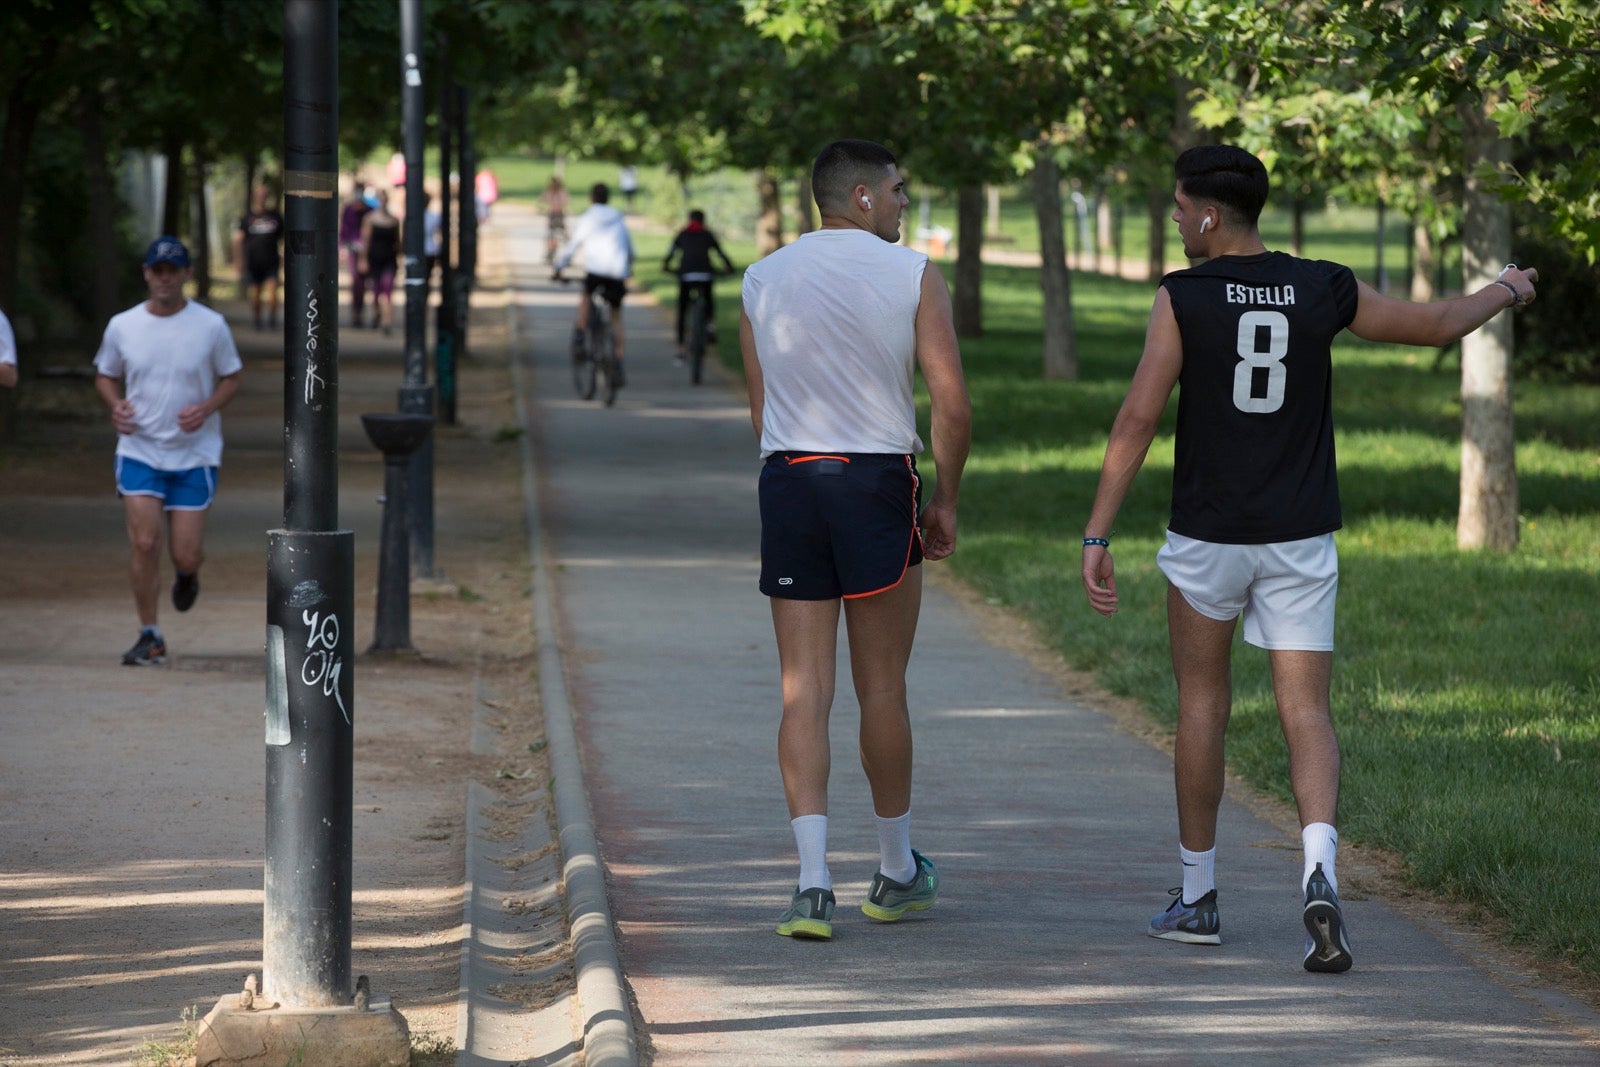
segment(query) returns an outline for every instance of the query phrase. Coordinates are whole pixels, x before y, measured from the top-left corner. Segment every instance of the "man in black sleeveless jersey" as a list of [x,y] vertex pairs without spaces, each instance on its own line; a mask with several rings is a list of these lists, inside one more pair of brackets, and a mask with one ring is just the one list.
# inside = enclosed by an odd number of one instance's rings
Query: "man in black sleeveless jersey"
[[1205,263],[1164,277],[1156,296],[1142,358],[1112,429],[1084,542],[1083,581],[1091,606],[1109,617],[1119,606],[1109,541],[1117,512],[1148,450],[1174,385],[1181,384],[1176,432],[1171,521],[1158,563],[1169,579],[1167,600],[1172,658],[1180,698],[1175,770],[1183,885],[1169,909],[1151,919],[1149,935],[1189,943],[1221,943],[1214,872],[1216,822],[1224,781],[1223,740],[1231,708],[1230,648],[1237,620],[1243,615],[1246,641],[1268,650],[1305,850],[1303,877],[1306,970],[1340,972],[1353,964],[1348,936],[1338,902],[1335,857],[1340,755],[1330,716],[1330,677],[1337,562],[1332,533],[1341,526],[1331,409],[1331,343],[1342,330],[1379,342],[1440,346],[1458,340],[1503,310],[1533,301],[1537,271],[1510,266],[1483,290],[1453,300],[1416,304],[1383,296],[1339,265],[1266,251],[1256,226],[1269,189],[1266,168],[1251,154],[1234,146],[1201,146],[1184,151],[1176,160],[1175,220],[1187,256]]

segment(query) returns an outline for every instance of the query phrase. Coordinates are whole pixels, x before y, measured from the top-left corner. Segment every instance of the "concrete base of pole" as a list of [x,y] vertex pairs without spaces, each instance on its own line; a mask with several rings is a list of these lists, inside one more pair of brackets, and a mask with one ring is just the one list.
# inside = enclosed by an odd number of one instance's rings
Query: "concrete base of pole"
[[307,1067],[406,1067],[410,1062],[410,1038],[407,1020],[386,1000],[374,1000],[366,1007],[309,1008],[259,1007],[261,997],[250,998],[249,993],[225,995],[198,1025],[194,1067],[283,1067],[286,1063]]

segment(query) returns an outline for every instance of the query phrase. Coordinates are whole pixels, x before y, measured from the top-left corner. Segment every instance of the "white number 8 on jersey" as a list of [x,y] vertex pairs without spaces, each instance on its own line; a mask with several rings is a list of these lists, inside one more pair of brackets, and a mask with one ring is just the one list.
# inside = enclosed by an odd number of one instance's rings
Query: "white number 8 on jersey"
[[[1284,402],[1287,370],[1282,361],[1287,353],[1289,322],[1284,314],[1274,311],[1256,310],[1242,314],[1238,323],[1237,351],[1241,361],[1236,367],[1234,377],[1233,400],[1238,409],[1247,413],[1272,413],[1281,408]],[[1268,371],[1265,397],[1253,397],[1254,371],[1259,368]],[[1258,330],[1263,327],[1268,330],[1268,347],[1264,353],[1257,348]]]

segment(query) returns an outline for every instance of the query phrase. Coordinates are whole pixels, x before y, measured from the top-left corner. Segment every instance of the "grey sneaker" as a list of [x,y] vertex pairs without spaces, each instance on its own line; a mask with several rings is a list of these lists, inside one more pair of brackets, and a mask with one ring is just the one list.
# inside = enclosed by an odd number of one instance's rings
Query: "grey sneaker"
[[795,938],[825,940],[831,939],[831,919],[835,906],[835,897],[832,890],[814,887],[802,890],[797,888],[793,900],[780,917],[776,930],[778,934]]
[[934,905],[937,895],[939,878],[933,863],[913,849],[912,855],[917,868],[911,882],[903,883],[892,880],[879,871],[874,876],[867,898],[862,905],[863,912],[869,917],[882,922],[893,922],[903,917],[907,912],[926,910]]
[[165,663],[167,650],[163,639],[147,631],[141,631],[136,644],[122,655],[122,665],[140,666],[159,665]]
[[1303,964],[1306,970],[1314,972],[1341,973],[1349,970],[1354,962],[1338,897],[1318,863],[1307,883],[1303,919],[1307,932]]
[[1217,892],[1213,888],[1193,903],[1185,903],[1182,899],[1182,888],[1178,887],[1168,891],[1175,898],[1167,910],[1151,918],[1148,936],[1194,944],[1221,945],[1220,922],[1217,904]]

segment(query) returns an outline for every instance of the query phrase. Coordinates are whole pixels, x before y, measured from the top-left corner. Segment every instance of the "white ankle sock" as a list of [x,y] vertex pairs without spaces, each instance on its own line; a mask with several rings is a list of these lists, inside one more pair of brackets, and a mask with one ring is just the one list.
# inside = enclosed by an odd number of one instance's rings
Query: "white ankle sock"
[[1302,884],[1303,892],[1317,864],[1321,864],[1325,876],[1336,894],[1338,890],[1335,862],[1338,835],[1335,827],[1326,823],[1312,823],[1302,828],[1302,839],[1304,851],[1304,862]]
[[832,886],[830,874],[826,860],[827,816],[818,814],[801,816],[790,820],[800,860],[800,870],[796,885],[801,889],[820,888],[831,890]]
[[892,819],[874,815],[880,847],[880,869],[885,876],[897,882],[906,883],[911,881],[917,871],[909,840],[909,827],[910,815],[908,810],[904,815]]
[[1184,848],[1180,841],[1180,857],[1183,867],[1183,881],[1182,902],[1188,904],[1193,904],[1206,894],[1215,888],[1214,870],[1215,848],[1202,852],[1194,852]]

